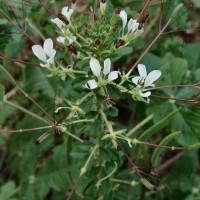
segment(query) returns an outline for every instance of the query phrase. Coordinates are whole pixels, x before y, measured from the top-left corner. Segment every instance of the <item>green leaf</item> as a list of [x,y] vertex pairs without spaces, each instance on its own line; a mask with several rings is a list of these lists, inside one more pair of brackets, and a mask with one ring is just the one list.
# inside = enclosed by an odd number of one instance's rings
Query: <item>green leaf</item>
[[12,196],[13,191],[15,195],[16,190],[15,192],[15,189],[16,187],[14,182],[12,181],[10,181],[8,182],[3,185],[2,186],[0,189],[0,199],[2,200],[6,199],[5,200],[7,199],[12,200],[16,200],[16,198],[11,198]]

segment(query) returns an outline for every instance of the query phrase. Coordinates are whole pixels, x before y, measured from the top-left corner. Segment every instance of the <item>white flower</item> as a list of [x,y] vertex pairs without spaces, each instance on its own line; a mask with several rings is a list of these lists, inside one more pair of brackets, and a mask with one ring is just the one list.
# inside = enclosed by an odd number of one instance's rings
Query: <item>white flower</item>
[[50,20],[54,23],[61,29],[66,26],[65,25],[63,22],[64,21],[62,21],[58,18],[54,18],[56,19],[52,19]]
[[32,50],[33,52],[38,58],[39,59],[45,63],[46,64],[42,64],[41,62],[40,66],[48,68],[50,68],[50,64],[54,64],[54,59],[56,52],[55,48],[54,50],[53,47],[53,41],[49,38],[45,40],[44,43],[43,47],[39,45],[36,45],[32,46]]
[[67,36],[65,37],[60,36],[56,38],[57,42],[64,44],[65,44],[65,40],[69,41],[68,42],[68,45],[72,44],[75,40],[76,42],[76,36],[73,36],[72,33],[70,37]]
[[134,77],[132,78],[132,82],[135,84],[137,89],[139,89],[139,92],[140,96],[148,98],[151,94],[151,92],[150,91],[143,93],[141,93],[145,90],[146,91],[145,87],[146,88],[148,87],[152,87],[156,86],[152,83],[155,81],[161,76],[161,71],[159,70],[154,70],[147,75],[147,73],[145,65],[141,64],[139,64],[138,67],[139,76]]
[[[64,7],[61,12],[62,15],[64,15],[69,23],[70,25],[70,19],[73,12],[73,9],[69,9],[68,7]],[[56,19],[52,19],[50,20],[54,23],[61,29],[64,27],[65,27],[65,23],[61,20],[58,18],[54,18]]]
[[[131,18],[128,23],[128,33],[126,34],[129,34],[133,33],[140,34],[143,32],[143,27],[140,31],[138,28],[139,26],[139,22],[138,24],[137,20],[134,20]],[[123,28],[123,32],[127,24],[127,13],[123,10],[122,10],[119,15],[122,20]]]
[[64,7],[61,12],[61,14],[63,14],[67,19],[70,24],[70,19],[73,12],[73,9],[69,9],[68,7]]
[[[118,78],[118,77],[121,73],[118,71],[114,71],[110,72],[111,68],[111,62],[109,58],[107,58],[104,62],[103,76],[102,78],[101,68],[100,64],[98,60],[94,58],[93,57],[90,61],[90,67],[94,75],[98,78],[98,82],[94,79],[88,81],[85,86],[90,89],[94,89],[98,87],[99,85],[103,85],[113,81]],[[109,76],[106,78],[107,74]]]

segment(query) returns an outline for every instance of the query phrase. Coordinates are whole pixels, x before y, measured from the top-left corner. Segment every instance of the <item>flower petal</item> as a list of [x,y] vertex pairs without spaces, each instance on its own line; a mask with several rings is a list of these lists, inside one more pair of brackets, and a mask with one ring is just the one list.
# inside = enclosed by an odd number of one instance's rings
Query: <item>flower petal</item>
[[151,72],[150,72],[146,78],[145,80],[144,87],[152,86],[152,83],[158,79],[161,75],[161,71],[159,70],[155,70]]
[[65,16],[67,19],[70,24],[70,19],[73,12],[73,9],[70,9],[69,12],[66,13]]
[[149,97],[151,94],[151,92],[149,91],[145,93],[142,93],[140,90],[139,94],[140,92],[140,96],[148,98],[146,97]]
[[147,73],[145,65],[141,64],[138,64],[138,71],[140,76],[143,80],[147,77]]
[[85,85],[86,88],[90,89],[94,89],[98,87],[98,86],[97,82],[93,79],[91,80],[89,80]]
[[140,81],[140,76],[137,76],[132,78],[132,82],[136,85],[138,85],[139,79]]
[[104,67],[103,71],[104,75],[107,75],[109,72],[110,74],[111,62],[109,58],[107,58],[104,62]]
[[76,36],[71,35],[69,38],[67,35],[66,39],[68,40],[68,45],[72,44],[75,40],[76,42]]
[[50,57],[52,57],[52,54],[55,52],[51,50],[53,50],[53,43],[52,39],[48,38],[49,39],[46,39],[43,46],[44,48],[44,52]]
[[98,60],[94,58],[93,57],[90,61],[90,67],[93,73],[96,77],[100,77],[99,76],[101,72],[101,68],[100,64]]
[[55,50],[52,50],[53,52],[52,56],[47,60],[47,64],[48,63],[54,64],[54,59],[56,52]]
[[48,63],[44,64],[40,64],[41,67],[45,68],[50,69],[50,64]]
[[134,25],[134,20],[131,18],[128,23],[128,32],[130,33],[132,29],[132,28]]
[[47,62],[47,59],[45,53],[43,49],[40,45],[34,45],[33,47],[32,45],[32,50],[33,52],[41,61],[46,62]]
[[118,78],[119,74],[120,75],[122,74],[118,71],[112,71],[108,76],[108,81],[110,82]]
[[133,20],[133,23],[131,29],[132,34],[133,33],[137,30],[138,30],[139,24],[137,21],[138,20]]
[[56,19],[51,19],[51,22],[55,23],[60,29],[63,29],[61,28],[65,26],[65,24],[58,18],[54,18]]
[[63,7],[61,13],[62,15],[66,15],[68,11],[68,7],[66,6],[67,7]]
[[119,15],[122,20],[123,25],[123,29],[124,29],[127,23],[127,15],[125,11],[123,10],[122,10]]
[[57,42],[64,44],[65,44],[65,39],[67,38],[60,36],[56,38]]

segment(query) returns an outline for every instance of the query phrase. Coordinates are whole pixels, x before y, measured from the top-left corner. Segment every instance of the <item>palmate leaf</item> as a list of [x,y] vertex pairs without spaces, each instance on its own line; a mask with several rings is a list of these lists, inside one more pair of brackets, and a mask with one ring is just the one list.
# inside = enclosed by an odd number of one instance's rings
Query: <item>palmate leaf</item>
[[52,98],[55,96],[55,92],[53,86],[53,84],[51,84],[52,80],[52,78],[50,79],[48,78],[43,74],[41,69],[32,67],[27,67],[26,70],[26,86],[27,90],[31,90],[32,92],[36,92],[40,91],[45,95]]
[[67,167],[68,164],[66,160],[67,154],[67,148],[66,144],[62,144],[55,147],[51,156],[44,164],[38,172],[38,173],[32,175],[33,181],[34,182],[27,184],[29,185],[24,185],[23,190],[24,195],[23,198],[27,200],[32,199],[44,199],[45,196],[52,190],[58,192],[62,192],[62,194],[66,196],[67,192],[69,191],[72,186],[71,179],[70,179],[68,174]]
[[18,188],[16,191],[16,187],[15,182],[11,181],[8,182],[4,184],[0,187],[0,199],[2,200],[6,199],[5,200],[7,199],[12,200],[17,200],[17,198],[11,197],[18,191],[20,190]]

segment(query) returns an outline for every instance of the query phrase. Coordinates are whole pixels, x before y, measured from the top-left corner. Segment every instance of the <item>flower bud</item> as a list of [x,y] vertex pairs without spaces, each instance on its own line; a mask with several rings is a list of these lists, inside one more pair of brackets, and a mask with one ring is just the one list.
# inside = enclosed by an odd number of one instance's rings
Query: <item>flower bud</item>
[[69,22],[63,14],[59,13],[58,13],[57,17],[63,22],[67,25],[69,24]]
[[121,7],[117,6],[115,9],[115,14],[118,15],[119,15],[121,11]]
[[98,46],[101,42],[102,41],[98,38],[97,39],[96,37],[95,42]]
[[67,46],[68,51],[75,54],[76,55],[79,53],[77,52],[75,46],[72,44],[71,44]]
[[118,48],[125,45],[125,41],[121,39],[117,39],[116,43],[115,44],[116,48]]
[[142,15],[138,21],[140,23],[144,24],[149,17],[149,14],[145,11]]
[[118,25],[114,25],[113,30],[112,28],[113,32],[116,32],[118,28]]

